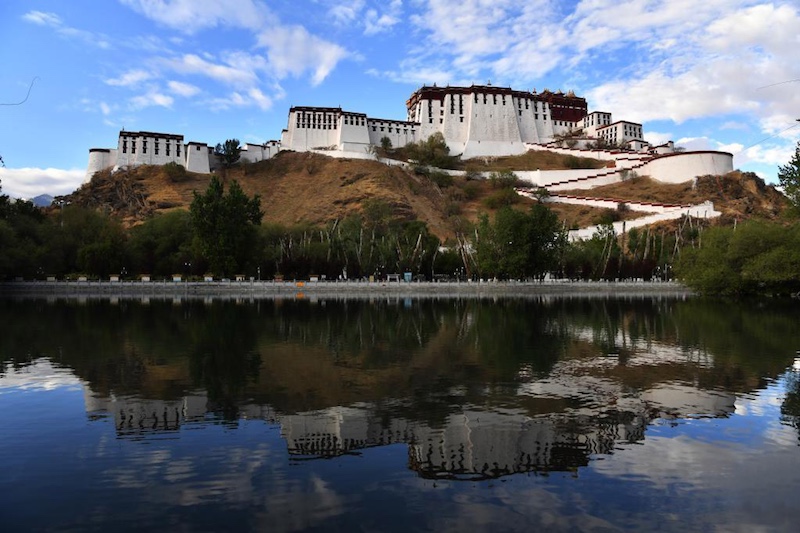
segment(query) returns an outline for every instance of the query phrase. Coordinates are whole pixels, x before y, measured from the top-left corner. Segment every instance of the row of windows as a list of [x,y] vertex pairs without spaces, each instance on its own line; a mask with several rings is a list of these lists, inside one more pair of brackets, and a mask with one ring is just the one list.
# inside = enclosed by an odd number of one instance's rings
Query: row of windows
[[358,117],[346,116],[345,114],[344,119],[344,123],[347,125],[365,126],[366,119],[363,117]]
[[312,129],[322,129],[326,130],[333,129],[337,129],[338,127],[337,123],[327,124],[322,124],[302,122],[298,121],[295,126],[299,129],[303,128]]
[[[160,140],[154,140],[154,154],[159,156]],[[123,139],[122,144],[122,152],[127,154],[128,146],[128,139]],[[171,144],[168,140],[165,144],[165,155],[170,157]],[[136,154],[136,140],[131,138],[131,153]],[[147,141],[145,138],[142,142],[142,153],[147,154]],[[175,144],[176,150],[176,156],[180,157],[181,151],[181,144],[177,143]]]
[[[385,128],[384,126],[380,126],[372,125],[372,131],[374,132],[378,131],[377,128],[379,127],[381,132],[385,132]],[[409,133],[408,128],[403,128],[402,134],[407,134]],[[388,127],[388,133],[393,133],[393,129],[390,125],[390,127]],[[399,127],[396,127],[394,133],[399,133],[401,132]],[[415,130],[411,128],[411,135],[415,134]]]

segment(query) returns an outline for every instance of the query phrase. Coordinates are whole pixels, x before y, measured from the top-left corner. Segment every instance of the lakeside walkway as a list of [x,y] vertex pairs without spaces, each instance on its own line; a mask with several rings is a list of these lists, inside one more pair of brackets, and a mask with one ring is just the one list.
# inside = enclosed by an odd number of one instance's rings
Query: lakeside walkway
[[427,297],[446,298],[477,297],[520,297],[558,295],[574,297],[595,296],[613,297],[620,296],[648,297],[653,296],[688,296],[693,294],[691,290],[676,282],[649,282],[641,281],[593,282],[561,280],[551,280],[543,282],[495,281],[471,282],[379,282],[349,281],[328,282],[286,281],[215,281],[211,282],[139,281],[37,281],[0,283],[0,296],[123,297],[159,297],[170,298],[193,297],[304,298],[336,298],[386,296],[423,298]]

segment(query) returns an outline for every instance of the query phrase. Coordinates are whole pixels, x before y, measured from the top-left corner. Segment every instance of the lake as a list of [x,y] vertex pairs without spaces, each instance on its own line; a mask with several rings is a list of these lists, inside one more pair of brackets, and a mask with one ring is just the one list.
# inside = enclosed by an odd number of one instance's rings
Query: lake
[[358,299],[316,298],[0,298],[0,528],[4,531],[642,531],[794,531],[800,521],[800,335],[798,302],[718,302],[686,297],[399,298],[375,296]]

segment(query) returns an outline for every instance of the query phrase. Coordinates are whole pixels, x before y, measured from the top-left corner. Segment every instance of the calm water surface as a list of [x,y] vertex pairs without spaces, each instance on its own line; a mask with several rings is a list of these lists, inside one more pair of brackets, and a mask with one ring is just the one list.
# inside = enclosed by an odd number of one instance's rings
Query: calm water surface
[[5,531],[534,531],[795,531],[800,521],[800,336],[797,304],[724,304],[692,299],[582,299],[414,300],[377,298],[364,300],[0,300],[0,530]]

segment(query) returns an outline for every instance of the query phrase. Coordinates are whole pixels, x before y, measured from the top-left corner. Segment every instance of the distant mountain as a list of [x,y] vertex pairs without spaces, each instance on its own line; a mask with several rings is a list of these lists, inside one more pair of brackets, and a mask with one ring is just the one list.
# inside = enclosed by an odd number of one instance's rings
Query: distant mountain
[[54,197],[48,194],[43,194],[33,198],[30,200],[35,206],[40,207],[47,207],[51,205],[54,199]]

